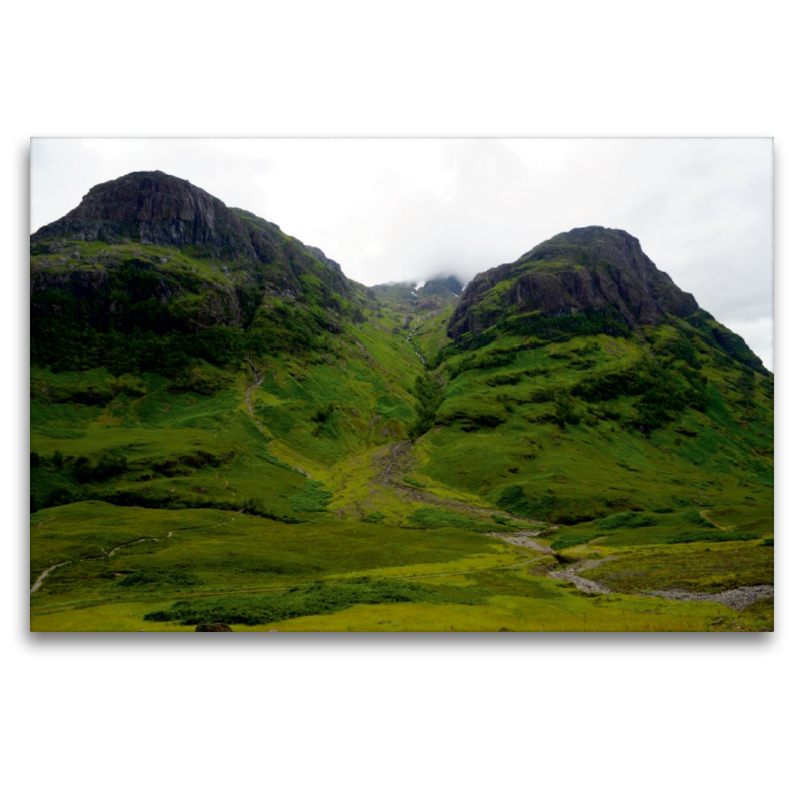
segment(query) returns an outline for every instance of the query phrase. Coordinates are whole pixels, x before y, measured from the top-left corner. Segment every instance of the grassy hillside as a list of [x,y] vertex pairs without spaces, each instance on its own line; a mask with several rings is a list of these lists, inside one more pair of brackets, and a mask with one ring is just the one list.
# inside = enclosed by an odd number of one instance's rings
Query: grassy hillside
[[[448,278],[411,298],[397,287],[368,289],[344,278],[335,262],[246,212],[235,211],[219,247],[69,238],[75,220],[33,237],[31,342],[31,626],[33,630],[191,630],[201,622],[227,622],[238,630],[763,630],[772,628],[773,538],[772,504],[773,382],[740,339],[699,310],[680,317],[667,311],[658,323],[627,325],[623,315],[586,309],[563,315],[505,306],[503,280],[457,297]],[[458,333],[451,326],[457,317],[473,326]]]

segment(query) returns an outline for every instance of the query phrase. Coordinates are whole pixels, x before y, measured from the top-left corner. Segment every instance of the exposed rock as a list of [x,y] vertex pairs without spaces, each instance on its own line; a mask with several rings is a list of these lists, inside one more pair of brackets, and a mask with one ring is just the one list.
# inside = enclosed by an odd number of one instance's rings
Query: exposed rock
[[714,602],[722,604],[736,611],[740,611],[759,600],[774,596],[774,585],[767,584],[755,586],[745,586],[716,593],[693,593],[684,589],[656,590],[648,594],[673,600],[703,602]]
[[422,299],[415,305],[415,310],[419,311],[436,310],[443,308],[445,304],[441,297],[437,296],[430,296]]
[[453,275],[445,277],[437,277],[429,280],[419,289],[418,294],[421,297],[437,296],[449,299],[455,296],[459,296],[463,289],[463,284],[460,279]]
[[[398,303],[408,303],[418,310],[433,310],[444,307],[444,302],[460,295],[463,288],[462,282],[455,276],[437,277],[426,281],[418,290],[414,281],[398,282],[389,282],[373,286],[369,290],[376,299]],[[436,304],[436,300],[441,300],[441,304]]]
[[61,219],[40,229],[31,238],[32,245],[39,241],[62,237],[89,241],[98,240],[110,243],[121,243],[127,239],[146,244],[172,245],[179,247],[191,244],[207,246],[219,251],[229,250],[255,259],[256,255],[247,229],[239,217],[221,201],[185,180],[156,171],[133,173],[93,187],[78,206]]
[[196,627],[195,632],[233,632],[231,627],[224,623],[211,623],[209,624],[201,624]]
[[[476,333],[490,327],[511,310],[515,313],[539,312],[555,316],[612,306],[630,328],[640,324],[656,324],[664,320],[667,313],[685,317],[699,309],[694,297],[678,288],[667,274],[659,270],[644,253],[637,239],[624,231],[588,226],[560,234],[534,248],[512,264],[501,265],[476,276],[466,288],[448,326],[448,334],[455,339],[468,332]],[[500,282],[510,282],[496,293],[491,292]]]
[[[343,314],[357,322],[363,320],[358,299],[338,264],[322,252],[282,233],[279,227],[246,211],[227,207],[223,202],[185,180],[158,171],[133,173],[91,188],[77,208],[31,235],[31,290],[32,317],[72,317],[80,326],[127,333],[137,327],[149,327],[159,334],[174,330],[191,332],[215,326],[248,327],[265,301],[288,298],[314,308],[313,320],[305,323],[339,333]],[[196,261],[205,261],[217,275],[211,280],[178,258],[181,251]],[[102,241],[110,247],[91,251],[77,241]],[[153,252],[152,245],[174,249],[175,257],[165,256],[162,249]],[[150,309],[148,321],[143,320],[142,309]],[[283,319],[278,311],[274,323]]]
[[327,257],[323,251],[319,248],[311,246],[306,246],[306,249],[316,257],[318,261],[327,265],[337,272],[342,274],[341,266],[335,261]]

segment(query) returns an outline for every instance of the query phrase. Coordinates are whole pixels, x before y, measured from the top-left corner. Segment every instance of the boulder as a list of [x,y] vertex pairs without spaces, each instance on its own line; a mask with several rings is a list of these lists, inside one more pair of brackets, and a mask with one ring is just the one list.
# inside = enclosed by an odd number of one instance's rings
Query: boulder
[[201,624],[196,627],[195,632],[233,632],[231,627],[224,623],[218,623]]

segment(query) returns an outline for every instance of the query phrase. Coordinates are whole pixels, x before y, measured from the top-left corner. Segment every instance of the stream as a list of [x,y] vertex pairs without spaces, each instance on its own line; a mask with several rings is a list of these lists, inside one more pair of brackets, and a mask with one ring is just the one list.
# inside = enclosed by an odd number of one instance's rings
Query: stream
[[406,341],[411,344],[416,354],[420,359],[423,365],[425,365],[426,361],[416,346],[411,340],[412,336],[415,334],[419,324],[419,316],[415,317],[414,328],[406,338]]

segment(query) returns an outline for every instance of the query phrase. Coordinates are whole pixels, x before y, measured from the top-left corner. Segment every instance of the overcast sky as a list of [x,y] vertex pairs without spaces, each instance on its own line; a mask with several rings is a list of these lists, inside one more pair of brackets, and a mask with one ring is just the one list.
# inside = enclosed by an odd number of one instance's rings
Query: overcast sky
[[466,281],[481,271],[514,260],[540,242],[570,228],[597,225],[624,229],[638,238],[648,256],[722,323],[741,335],[772,370],[772,139],[751,139],[33,139],[31,146],[31,232],[65,215],[96,184],[138,170],[159,170],[187,179],[232,206],[244,208],[275,223],[307,244],[318,246],[341,265],[347,276],[367,285],[454,273]]

